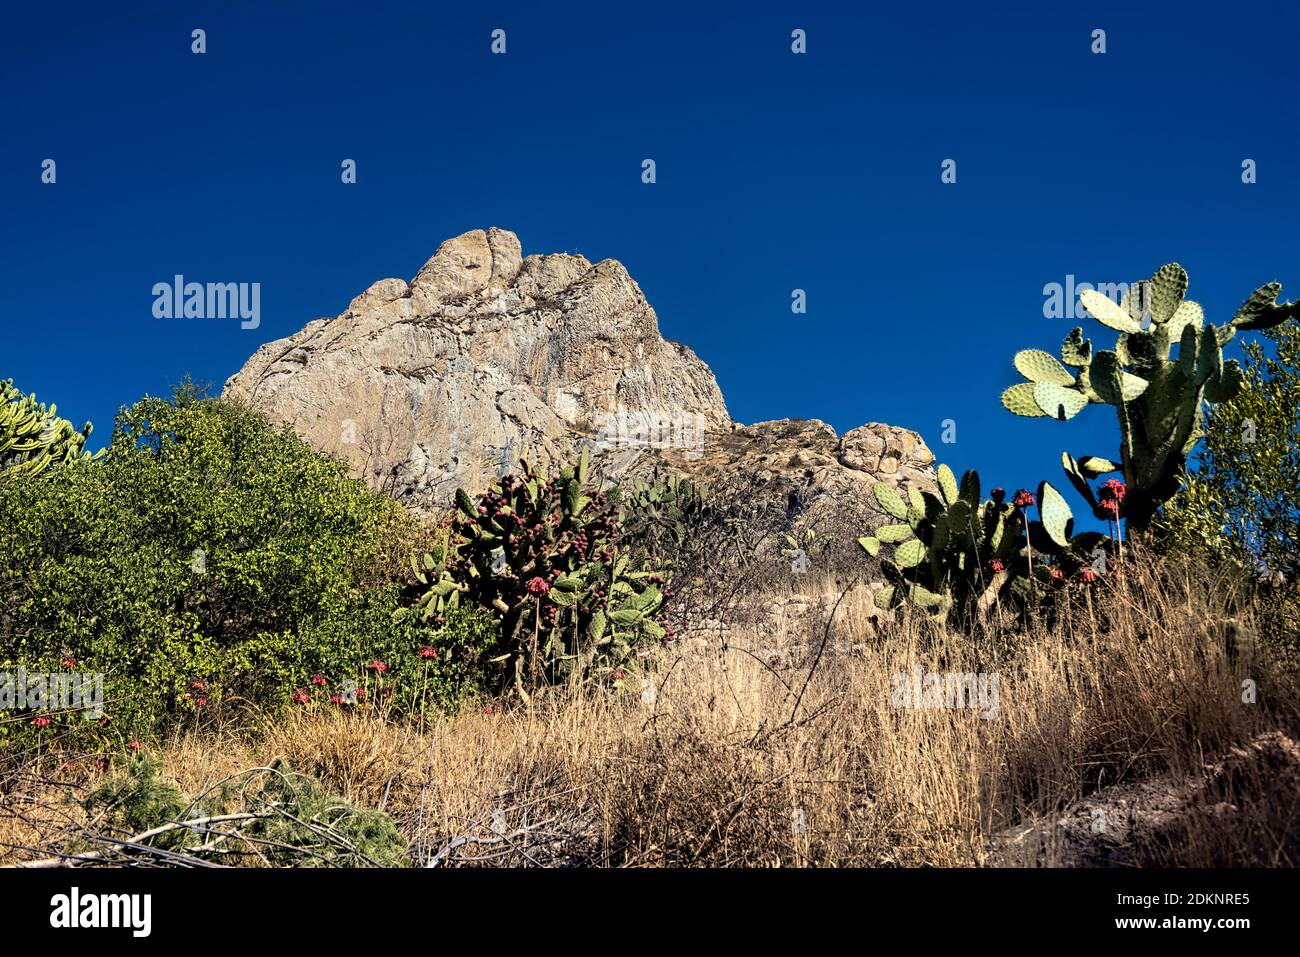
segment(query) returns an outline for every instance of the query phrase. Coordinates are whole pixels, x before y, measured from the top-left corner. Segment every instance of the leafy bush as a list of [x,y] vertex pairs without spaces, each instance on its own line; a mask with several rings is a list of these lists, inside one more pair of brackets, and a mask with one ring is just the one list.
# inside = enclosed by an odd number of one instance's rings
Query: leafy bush
[[1232,558],[1253,569],[1281,574],[1292,582],[1300,578],[1300,325],[1288,323],[1260,333],[1275,344],[1271,355],[1258,340],[1245,344],[1242,391],[1235,398],[1213,407],[1207,421],[1204,443],[1181,492],[1168,504],[1160,529],[1164,544],[1176,550]]
[[[180,717],[193,718],[221,704],[285,705],[318,674],[334,694],[374,679],[368,663],[384,662],[387,686],[405,691],[382,702],[388,708],[446,705],[474,686],[479,650],[490,638],[490,620],[470,609],[459,610],[432,633],[411,621],[393,621],[403,584],[389,556],[408,552],[422,537],[421,528],[395,502],[348,478],[344,463],[315,453],[288,430],[273,430],[258,411],[182,389],[173,402],[149,397],[119,413],[111,445],[102,461],[64,464],[37,476],[8,474],[0,487],[0,671],[74,670],[105,674],[106,733],[122,742]],[[64,713],[45,729],[31,729],[47,739],[102,726]],[[436,648],[437,658],[418,656],[426,645]]]

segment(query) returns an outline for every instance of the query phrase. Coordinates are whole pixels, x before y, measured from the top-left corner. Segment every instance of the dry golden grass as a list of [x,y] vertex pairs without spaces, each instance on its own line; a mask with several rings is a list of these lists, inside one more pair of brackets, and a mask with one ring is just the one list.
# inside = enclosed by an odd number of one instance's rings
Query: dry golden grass
[[[973,635],[947,633],[926,621],[872,623],[865,591],[849,592],[829,625],[817,602],[803,615],[787,607],[769,624],[685,637],[645,662],[654,698],[639,685],[612,694],[600,689],[557,689],[524,708],[470,706],[422,732],[353,713],[292,713],[251,734],[232,730],[181,735],[162,747],[166,771],[190,795],[234,772],[280,759],[355,802],[394,815],[419,863],[760,866],[975,865],[989,863],[990,837],[1011,825],[1053,814],[1100,788],[1163,777],[1204,779],[1205,765],[1271,730],[1294,736],[1298,727],[1296,683],[1271,663],[1266,643],[1251,643],[1252,616],[1229,583],[1196,570],[1129,561],[1126,577],[1046,621],[992,620]],[[1238,774],[1214,795],[1240,812],[1216,829],[1197,824],[1197,838],[1173,857],[1153,848],[1147,859],[1190,864],[1295,864],[1294,795],[1270,796],[1257,774]],[[985,721],[974,709],[902,709],[891,704],[891,677],[918,667],[923,671],[997,674],[997,714]],[[33,827],[0,813],[0,846],[33,846]],[[1244,679],[1258,686],[1258,703],[1243,702]],[[827,606],[840,596],[827,586]]]

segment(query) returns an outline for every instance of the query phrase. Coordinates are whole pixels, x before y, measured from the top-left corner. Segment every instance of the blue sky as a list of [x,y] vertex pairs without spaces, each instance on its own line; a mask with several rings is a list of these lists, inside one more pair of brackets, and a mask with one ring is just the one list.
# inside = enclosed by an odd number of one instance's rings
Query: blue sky
[[[116,409],[147,393],[166,394],[184,373],[220,386],[258,346],[341,309],[376,278],[412,276],[442,240],[475,227],[500,226],[519,233],[525,253],[567,251],[622,260],[655,306],[664,335],[688,343],[713,368],[736,419],[821,418],[842,431],[871,420],[915,428],[955,470],[978,466],[990,485],[1029,486],[1044,477],[1065,489],[1058,454],[1115,454],[1111,411],[1095,406],[1069,424],[1012,418],[997,403],[1017,348],[1055,348],[1075,322],[1043,317],[1045,283],[1134,281],[1175,259],[1192,273],[1191,294],[1220,322],[1261,282],[1281,279],[1287,299],[1300,295],[1296,5],[1264,2],[1214,12],[1183,5],[1176,13],[1131,3],[1057,5],[607,4],[266,3],[79,5],[51,2],[9,7],[0,62],[4,136],[0,154],[0,371],[106,441]],[[152,286],[179,273],[192,280],[261,282],[261,324],[154,319]],[[490,54],[492,29],[506,29],[507,55]],[[342,159],[357,160],[358,183],[340,183]],[[207,30],[207,54],[190,53],[192,29]],[[790,52],[792,29],[807,30],[807,54]],[[40,183],[43,159],[57,160],[57,184]],[[791,314],[791,291],[806,290],[807,314]],[[940,164],[956,159],[957,184],[940,183]],[[641,183],[642,159],[657,161],[657,183]],[[1258,183],[1241,183],[1243,159],[1257,161]],[[1093,29],[1106,30],[1106,54],[1091,53]],[[944,419],[956,421],[956,444],[942,443]]]

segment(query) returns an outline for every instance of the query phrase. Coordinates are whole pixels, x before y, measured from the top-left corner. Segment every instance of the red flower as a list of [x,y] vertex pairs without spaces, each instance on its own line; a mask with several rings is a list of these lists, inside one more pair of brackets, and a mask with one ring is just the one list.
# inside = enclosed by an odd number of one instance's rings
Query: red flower
[[420,648],[417,654],[421,659],[436,659],[438,655],[437,650],[429,646],[425,646]]
[[207,696],[202,695],[194,697],[194,704],[196,708],[201,708],[206,706],[208,702]]
[[337,705],[341,706],[344,702],[343,695],[339,693],[334,693],[329,699],[331,704]]
[[1091,583],[1095,581],[1098,575],[1090,568],[1085,568],[1080,571],[1080,578],[1086,583]]
[[292,700],[298,704],[306,704],[309,700],[309,694],[306,689],[299,688],[294,690],[292,694]]
[[486,715],[491,715],[495,714],[496,710],[493,705],[485,705],[483,708],[483,713]]
[[201,692],[206,691],[206,684],[200,680],[195,680],[190,683],[189,690]]
[[531,593],[544,595],[549,593],[551,586],[546,580],[540,577],[534,577],[525,584],[526,590]]
[[615,682],[623,680],[626,676],[627,672],[622,668],[616,668],[611,676]]
[[64,657],[61,662],[61,666],[65,669],[74,669],[77,664],[75,659],[71,657]]
[[1004,563],[999,559],[992,559],[987,562],[987,569],[993,573],[998,573],[1004,571]]
[[1017,491],[1012,503],[1017,509],[1035,505],[1035,496],[1027,490],[1021,489]]
[[142,742],[137,739],[132,739],[128,744],[128,748],[133,751],[140,751],[143,747]]
[[388,667],[386,663],[380,660],[376,660],[369,663],[366,667],[370,670],[375,672],[381,674],[387,671]]
[[315,674],[310,678],[310,683],[314,686],[325,686],[327,682],[326,678],[321,674]]
[[1053,568],[1050,573],[1053,580],[1063,580],[1065,577],[1064,572],[1058,568]]
[[[366,688],[358,687],[355,692],[355,699],[358,703],[364,701],[366,697]],[[391,696],[393,689],[389,688],[385,690]]]
[[1127,493],[1126,484],[1114,478],[1105,483],[1099,491],[1099,503],[1102,508],[1118,519],[1122,503]]
[[42,729],[50,725],[51,722],[49,718],[45,716],[36,716],[32,721],[33,725]]

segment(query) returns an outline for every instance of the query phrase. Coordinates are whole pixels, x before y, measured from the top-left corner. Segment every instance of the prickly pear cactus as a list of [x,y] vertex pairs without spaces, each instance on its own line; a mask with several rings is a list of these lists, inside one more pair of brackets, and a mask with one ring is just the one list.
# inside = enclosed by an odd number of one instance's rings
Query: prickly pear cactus
[[37,402],[35,394],[25,396],[14,387],[11,379],[0,381],[0,472],[11,471],[17,474],[36,474],[52,466],[91,457],[84,454],[84,446],[93,429],[87,422],[79,433],[68,421],[57,416],[57,406]]
[[692,482],[673,473],[661,476],[657,474],[647,479],[638,477],[619,493],[620,523],[628,535],[651,542],[680,548],[688,539],[692,525],[700,519],[706,508],[703,498]]
[[1146,326],[1130,310],[1092,289],[1079,294],[1092,319],[1118,333],[1113,349],[1095,351],[1080,327],[1071,331],[1060,349],[1060,362],[1044,351],[1029,348],[1015,355],[1015,367],[1028,380],[1004,390],[1001,400],[1007,410],[1019,416],[1070,420],[1091,404],[1110,404],[1116,411],[1121,439],[1117,461],[1086,456],[1077,460],[1063,455],[1066,475],[1100,518],[1116,517],[1092,490],[1089,480],[1111,472],[1122,472],[1127,490],[1123,514],[1135,530],[1148,526],[1161,506],[1179,489],[1189,455],[1203,435],[1204,405],[1231,400],[1243,386],[1239,363],[1223,357],[1222,349],[1241,330],[1267,329],[1300,315],[1300,302],[1277,302],[1282,286],[1276,282],[1260,287],[1243,303],[1229,323],[1218,327],[1205,322],[1203,307],[1185,298],[1189,276],[1180,264],[1163,265],[1145,285],[1150,293],[1150,322]]
[[[1010,590],[1017,579],[1032,574],[1053,582],[1052,568],[1074,570],[1102,537],[1094,533],[1072,536],[1073,516],[1061,495],[1047,483],[1039,484],[1037,501],[1042,521],[1028,521],[1022,505],[1006,502],[996,489],[993,498],[981,500],[979,474],[968,470],[959,484],[949,466],[940,465],[937,470],[938,494],[909,488],[907,503],[891,486],[879,482],[872,490],[881,508],[898,522],[885,525],[857,541],[868,554],[878,558],[888,585],[876,593],[875,603],[884,610],[909,604],[938,619],[965,612],[973,605],[982,612],[994,599]],[[892,545],[892,557],[883,549]],[[1038,568],[1033,565],[1035,552],[1038,556]]]
[[504,667],[504,679],[524,698],[539,685],[571,677],[604,678],[633,668],[635,648],[643,641],[662,639],[667,634],[657,619],[667,593],[668,575],[646,556],[631,553],[621,548],[616,504],[588,482],[588,453],[584,451],[578,464],[553,476],[540,475],[524,462],[521,476],[503,476],[488,492],[476,498],[461,490],[456,493],[457,510],[439,555],[426,555],[421,563],[412,563],[417,577],[425,589],[415,607],[425,617],[436,617],[458,601],[470,600],[496,612],[501,628],[501,647],[493,660]]

